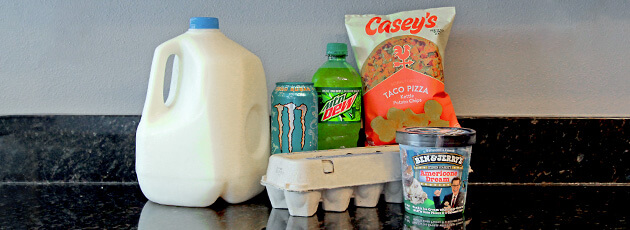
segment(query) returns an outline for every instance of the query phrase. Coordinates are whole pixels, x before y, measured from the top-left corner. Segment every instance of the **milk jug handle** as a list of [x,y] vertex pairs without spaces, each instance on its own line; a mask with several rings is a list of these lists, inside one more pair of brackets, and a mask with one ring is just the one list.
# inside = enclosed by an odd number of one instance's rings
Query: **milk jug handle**
[[168,57],[173,54],[178,56],[180,60],[179,64],[181,65],[181,47],[178,39],[171,39],[158,46],[155,50],[151,68],[149,81],[147,94],[144,108],[143,109],[143,117],[150,119],[156,119],[167,112],[168,108],[164,102],[163,90],[164,86],[164,74],[165,74]]

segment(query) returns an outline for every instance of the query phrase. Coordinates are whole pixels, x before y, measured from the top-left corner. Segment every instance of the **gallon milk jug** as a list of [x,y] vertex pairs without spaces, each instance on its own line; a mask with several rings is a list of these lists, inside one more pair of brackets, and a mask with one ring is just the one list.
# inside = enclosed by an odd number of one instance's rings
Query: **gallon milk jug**
[[[229,203],[243,202],[259,194],[264,188],[259,181],[266,172],[270,150],[269,116],[266,81],[262,64],[259,58],[220,32],[217,18],[190,18],[190,29],[185,33],[165,42],[156,48],[151,69],[146,100],[137,132],[136,141],[136,171],[141,190],[148,199],[159,204],[182,206],[201,207],[212,205],[220,196]],[[170,55],[176,55],[170,93],[166,104],[163,95],[165,65]]]

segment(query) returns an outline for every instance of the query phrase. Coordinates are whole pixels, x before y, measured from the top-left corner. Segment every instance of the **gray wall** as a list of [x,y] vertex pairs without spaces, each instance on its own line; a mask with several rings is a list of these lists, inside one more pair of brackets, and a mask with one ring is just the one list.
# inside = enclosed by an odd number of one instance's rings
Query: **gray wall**
[[[171,0],[105,1],[90,0],[26,1],[0,0],[0,115],[55,114],[140,114],[144,103],[153,50],[161,43],[186,31],[190,16],[214,16],[219,18],[223,33],[261,57],[265,68],[269,91],[277,81],[310,81],[312,75],[325,59],[324,52],[326,42],[349,42],[344,25],[344,14],[387,14],[408,10],[447,6],[456,6],[457,14],[446,50],[445,63],[446,89],[451,94],[458,116],[556,116],[629,117],[630,107],[630,4],[623,1],[420,1],[416,0],[388,1],[371,0],[269,1],[175,1]],[[354,56],[348,58],[354,66]]]

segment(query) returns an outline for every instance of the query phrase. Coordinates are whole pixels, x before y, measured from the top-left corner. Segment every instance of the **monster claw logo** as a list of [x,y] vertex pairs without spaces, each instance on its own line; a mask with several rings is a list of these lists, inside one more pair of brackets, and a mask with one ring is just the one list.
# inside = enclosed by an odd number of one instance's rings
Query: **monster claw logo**
[[301,135],[301,147],[303,151],[305,143],[305,117],[308,110],[307,106],[304,104],[300,104],[302,105],[296,107],[295,103],[289,103],[287,104],[278,104],[274,105],[278,112],[277,120],[279,125],[279,136],[278,134],[280,148],[282,151],[282,145],[283,127],[284,125],[282,121],[282,113],[285,107],[287,108],[288,117],[289,123],[289,130],[287,135],[288,139],[288,149],[289,153],[293,152],[293,148],[292,143],[293,132],[295,128],[294,123],[295,117],[295,113],[294,113],[296,109],[301,111],[301,115],[300,119],[302,132]]
[[356,93],[351,96],[347,98],[342,94],[336,96],[330,100],[326,102],[321,111],[320,114],[323,114],[321,121],[326,121],[339,115],[351,109],[357,97],[358,93]]

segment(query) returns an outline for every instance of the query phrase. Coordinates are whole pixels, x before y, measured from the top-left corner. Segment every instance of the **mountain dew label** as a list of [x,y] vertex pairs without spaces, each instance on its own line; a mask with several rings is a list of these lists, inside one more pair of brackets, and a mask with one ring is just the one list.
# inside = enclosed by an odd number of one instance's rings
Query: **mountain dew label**
[[318,102],[320,110],[319,113],[319,123],[325,122],[342,123],[357,123],[361,121],[361,113],[362,109],[361,96],[362,96],[361,87],[316,87],[318,98]]

